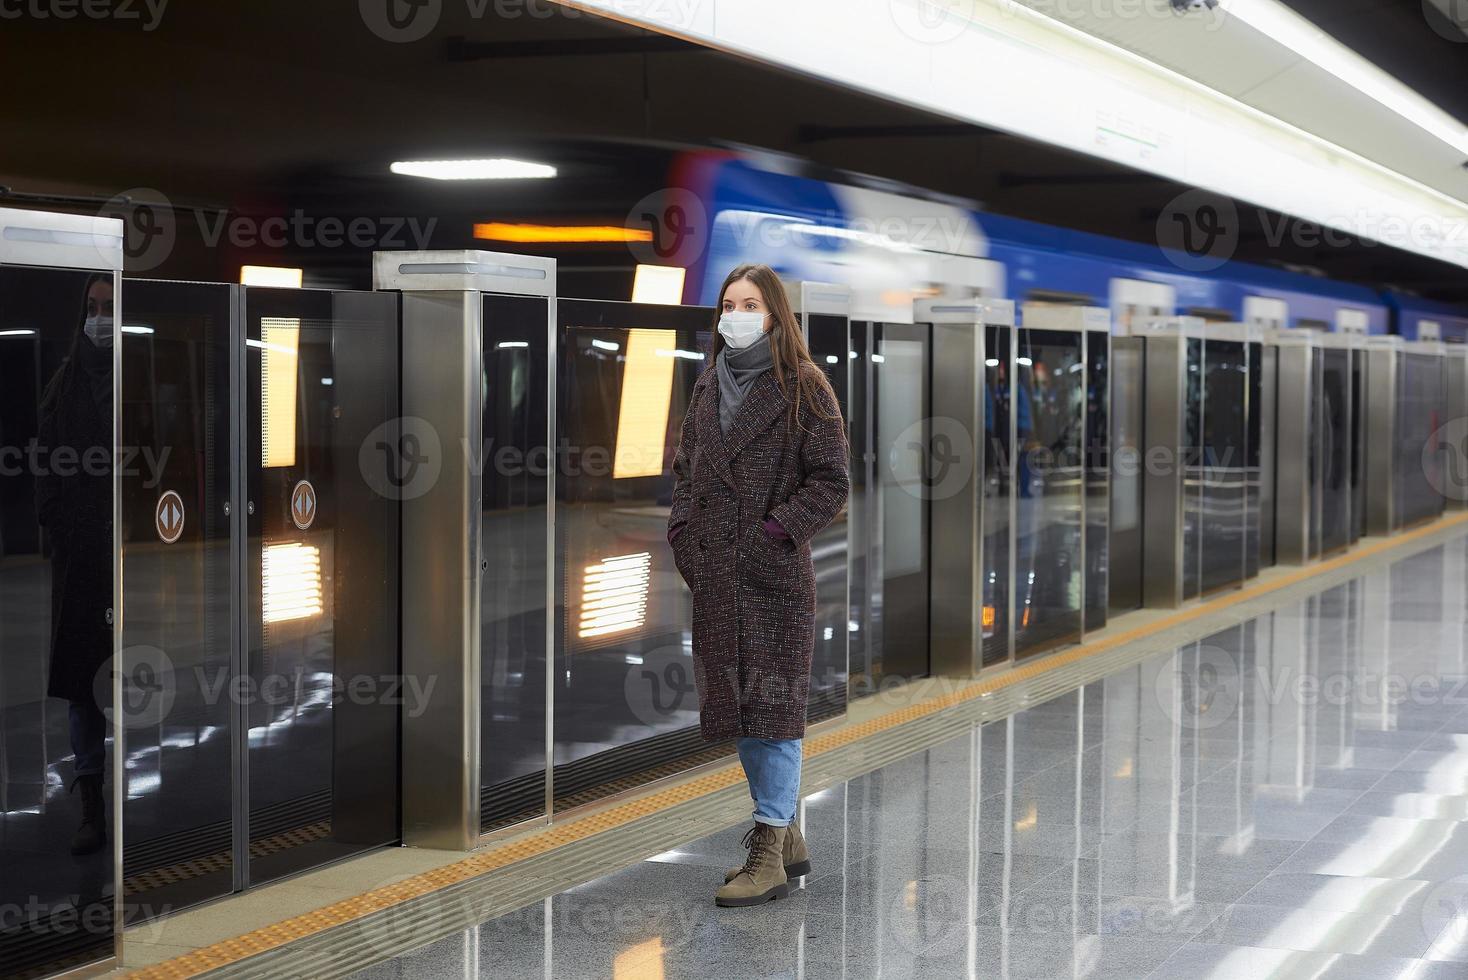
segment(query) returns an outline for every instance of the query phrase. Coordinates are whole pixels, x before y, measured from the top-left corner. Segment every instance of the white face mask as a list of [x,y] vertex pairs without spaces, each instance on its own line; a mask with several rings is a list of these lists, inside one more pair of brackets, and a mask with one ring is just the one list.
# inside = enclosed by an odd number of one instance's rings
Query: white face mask
[[113,342],[113,316],[98,316],[87,317],[84,326],[85,334],[96,347],[111,347]]
[[718,324],[718,329],[728,345],[736,349],[742,349],[747,347],[758,339],[763,333],[764,320],[769,314],[754,312],[731,311],[722,314]]

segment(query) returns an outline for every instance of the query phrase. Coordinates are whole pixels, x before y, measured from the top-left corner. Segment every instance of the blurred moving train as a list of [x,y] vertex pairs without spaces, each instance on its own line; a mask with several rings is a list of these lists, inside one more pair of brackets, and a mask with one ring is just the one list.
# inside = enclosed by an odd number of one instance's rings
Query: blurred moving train
[[[1118,323],[1137,315],[1196,315],[1211,321],[1269,320],[1274,326],[1336,331],[1342,324],[1361,323],[1368,334],[1396,334],[1416,340],[1420,322],[1437,323],[1442,341],[1468,341],[1468,310],[1414,296],[1236,261],[1224,255],[1197,255],[978,211],[969,203],[855,175],[826,180],[795,158],[769,152],[742,149],[688,151],[677,156],[671,169],[669,204],[693,212],[665,222],[689,228],[690,244],[672,247],[696,256],[689,265],[683,301],[711,305],[724,270],[741,261],[768,263],[791,279],[845,283],[853,289],[853,317],[898,322],[910,319],[912,300],[928,297],[997,296],[1020,303],[1033,301],[1109,307]],[[697,217],[708,227],[707,249],[692,249],[699,245]]]

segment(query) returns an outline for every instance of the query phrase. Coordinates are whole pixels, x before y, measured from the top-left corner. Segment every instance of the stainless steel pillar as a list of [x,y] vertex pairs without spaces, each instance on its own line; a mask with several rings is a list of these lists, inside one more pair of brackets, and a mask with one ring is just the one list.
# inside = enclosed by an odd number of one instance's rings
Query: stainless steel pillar
[[[554,344],[556,265],[553,259],[479,251],[378,252],[374,256],[374,287],[402,292],[402,401],[404,421],[436,434],[442,462],[438,477],[426,491],[402,501],[402,672],[432,692],[426,709],[403,717],[403,838],[406,845],[450,849],[470,849],[480,840],[481,728],[480,679],[481,575],[490,556],[483,554],[481,527],[483,421],[483,293],[547,297],[551,392],[555,392]],[[552,693],[555,685],[546,683],[547,814],[550,800]],[[547,562],[554,562],[554,520],[546,526]],[[554,617],[547,616],[547,650],[553,649]],[[551,412],[546,446],[554,446],[554,416]],[[547,608],[554,608],[554,592],[548,593]]]
[[1364,477],[1366,486],[1367,532],[1373,535],[1390,534],[1397,527],[1396,514],[1395,446],[1399,367],[1403,341],[1398,336],[1374,336],[1366,340],[1366,364],[1364,420],[1366,428]]
[[1135,320],[1129,327],[1129,334],[1144,340],[1144,403],[1146,407],[1146,430],[1142,455],[1144,516],[1143,545],[1143,606],[1159,608],[1173,608],[1183,605],[1185,588],[1185,512],[1188,494],[1200,488],[1189,488],[1185,477],[1193,447],[1187,419],[1188,342],[1202,340],[1203,320],[1191,317]]
[[1275,444],[1276,451],[1273,522],[1276,560],[1281,563],[1304,564],[1312,557],[1312,540],[1318,539],[1319,451],[1315,406],[1319,393],[1317,333],[1306,330],[1275,331],[1270,339],[1275,367]]
[[[926,300],[915,305],[914,321],[932,326],[932,398],[935,438],[960,438],[963,445],[952,447],[968,456],[966,480],[943,480],[931,487],[930,514],[934,530],[931,554],[930,624],[931,634],[930,668],[934,675],[971,676],[982,668],[983,546],[983,457],[985,442],[984,392],[986,327],[1013,328],[1015,306],[1008,300]],[[1008,526],[1012,529],[1013,495],[1008,495],[1003,505],[1011,510]]]

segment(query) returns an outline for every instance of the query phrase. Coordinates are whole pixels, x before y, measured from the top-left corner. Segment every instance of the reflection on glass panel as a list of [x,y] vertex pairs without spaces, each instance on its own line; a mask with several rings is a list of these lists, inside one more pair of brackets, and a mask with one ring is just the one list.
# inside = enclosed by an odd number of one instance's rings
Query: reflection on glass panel
[[1204,373],[1202,504],[1201,590],[1205,592],[1244,581],[1246,492],[1248,363],[1244,343],[1211,340],[1206,342]]
[[1263,345],[1257,341],[1246,345],[1248,364],[1247,426],[1245,460],[1245,548],[1244,569],[1246,577],[1257,576],[1260,567],[1262,543],[1261,539],[1263,496],[1262,478],[1263,398]]
[[559,461],[556,480],[558,646],[555,652],[554,731],[556,809],[563,809],[723,754],[728,745],[709,746],[698,732],[698,701],[693,679],[690,593],[675,568],[665,536],[673,483],[671,463],[694,382],[704,365],[714,314],[706,308],[566,300],[558,303],[556,426]]
[[[848,676],[847,648],[850,614],[847,601],[849,567],[848,526],[850,506],[813,538],[811,546],[817,588],[811,687],[807,717],[812,721],[837,715],[845,710]],[[807,324],[807,341],[813,360],[826,371],[844,416],[848,421],[848,440],[851,433],[850,419],[852,411],[849,378],[849,324],[844,316],[814,314],[809,316]]]
[[0,908],[0,966],[6,974],[46,974],[112,954],[113,866],[111,800],[118,774],[111,771],[105,708],[111,709],[113,566],[112,484],[114,276],[71,271],[2,267],[0,271],[0,584]]
[[1082,452],[1086,405],[1086,380],[1083,374],[1083,333],[1020,329],[1016,365],[1016,487],[1014,604],[1016,656],[1032,655],[1079,638],[1083,618],[1081,548],[1083,493]]
[[1087,631],[1104,627],[1108,615],[1110,550],[1109,515],[1111,504],[1109,489],[1110,453],[1110,338],[1106,333],[1093,332],[1087,335],[1087,348],[1084,440],[1085,510],[1085,544],[1086,566],[1084,627]]
[[1008,328],[985,327],[984,429],[986,441],[983,452],[983,491],[981,504],[982,558],[981,656],[983,667],[1008,661],[1011,655],[1009,640],[1010,570],[1010,496],[1014,492],[1011,443],[1011,408],[1010,383],[1012,331]]
[[1321,473],[1321,549],[1326,553],[1348,547],[1350,542],[1350,506],[1351,502],[1349,420],[1350,350],[1325,347],[1319,351],[1322,357],[1320,413]]
[[1443,376],[1442,358],[1434,355],[1408,352],[1399,357],[1399,381],[1398,436],[1394,460],[1399,524],[1409,525],[1441,516],[1444,497],[1434,488],[1443,486],[1441,476],[1442,455],[1435,432],[1443,420]]
[[1350,376],[1350,392],[1351,470],[1350,477],[1352,501],[1351,510],[1352,542],[1366,535],[1367,512],[1366,508],[1365,451],[1365,421],[1363,413],[1365,408],[1365,381],[1366,361],[1365,352],[1354,348],[1350,353],[1351,359]]
[[857,697],[874,692],[875,679],[880,673],[880,647],[873,639],[874,605],[881,588],[874,581],[876,565],[874,558],[876,544],[875,516],[878,498],[871,474],[874,456],[872,449],[872,365],[869,356],[869,335],[874,328],[870,322],[860,321],[851,323],[849,339],[850,387],[848,422],[851,459],[850,470],[851,487],[847,507],[850,535],[848,647],[851,696]]
[[1203,525],[1204,437],[1203,425],[1204,405],[1204,346],[1200,339],[1186,339],[1186,377],[1184,383],[1185,405],[1183,459],[1183,598],[1197,597],[1201,587],[1201,574]]
[[411,711],[420,691],[399,688],[397,550],[399,510],[383,465],[393,462],[371,452],[376,441],[394,442],[399,411],[397,373],[398,330],[395,300],[387,294],[249,288],[246,293],[246,426],[249,503],[247,662],[249,877],[253,885],[396,840],[398,712]]
[[1143,359],[1143,340],[1130,337],[1116,337],[1111,340],[1110,371],[1112,423],[1110,428],[1111,450],[1109,457],[1111,475],[1108,542],[1109,572],[1108,577],[1109,611],[1120,612],[1140,608],[1142,600],[1142,455],[1144,414]]
[[549,469],[547,455],[548,370],[547,299],[535,297],[485,295],[483,303],[482,449],[481,596],[481,829],[486,831],[545,812],[547,591],[546,531]]
[[943,479],[939,468],[952,462],[930,458],[928,358],[931,345],[927,325],[880,324],[877,329],[872,360],[875,393],[874,440],[879,508],[877,566],[880,571],[880,594],[876,600],[876,622],[871,641],[880,646],[882,676],[917,677],[928,673],[928,515],[927,488]]
[[137,461],[120,474],[123,522],[124,647],[161,650],[172,702],[167,714],[127,729],[129,791],[124,810],[126,912],[131,921],[228,893],[234,888],[232,747],[234,709],[230,698],[218,696],[233,671],[231,642],[237,613],[232,598],[229,500],[233,468],[230,440],[230,346],[235,293],[229,286],[128,280],[122,336],[122,391],[119,441]]

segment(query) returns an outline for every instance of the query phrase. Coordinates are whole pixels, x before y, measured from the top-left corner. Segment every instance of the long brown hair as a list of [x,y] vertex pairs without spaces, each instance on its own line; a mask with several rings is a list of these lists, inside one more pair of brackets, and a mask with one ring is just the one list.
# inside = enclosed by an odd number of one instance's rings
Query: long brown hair
[[[838,403],[826,373],[813,360],[796,317],[778,275],[769,266],[761,264],[742,264],[731,270],[720,288],[717,301],[721,312],[724,297],[730,285],[745,279],[757,287],[772,318],[769,333],[772,356],[772,371],[798,425],[802,408],[806,408],[822,419],[839,418],[839,407],[834,413],[826,407]],[[726,345],[715,320],[710,365]]]

